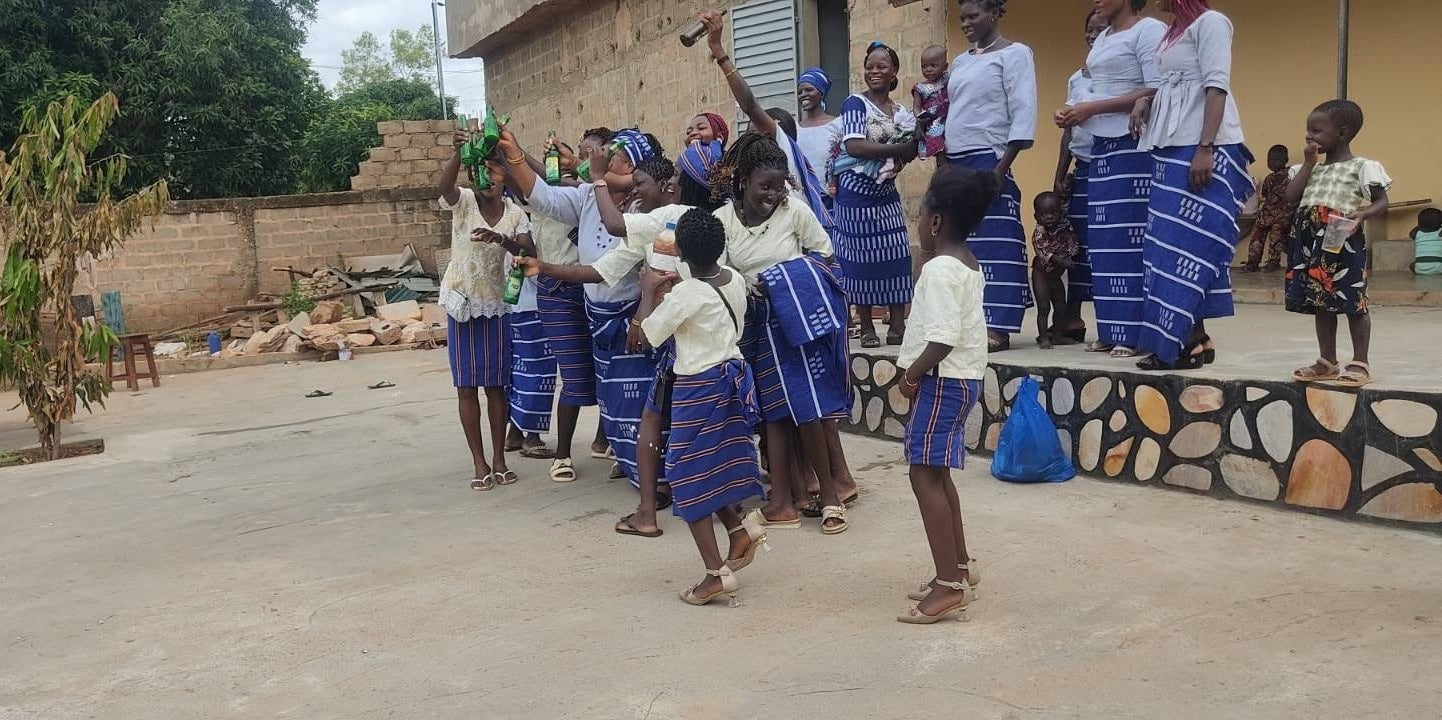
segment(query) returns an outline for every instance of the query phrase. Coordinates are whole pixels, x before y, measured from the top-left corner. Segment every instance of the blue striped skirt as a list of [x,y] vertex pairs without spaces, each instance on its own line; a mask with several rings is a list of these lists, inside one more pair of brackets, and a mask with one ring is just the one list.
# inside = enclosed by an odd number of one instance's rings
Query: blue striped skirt
[[768,422],[791,421],[800,426],[820,420],[849,416],[851,393],[849,382],[846,333],[835,333],[799,346],[789,345],[765,298],[750,295],[740,348],[752,370],[762,416]]
[[854,173],[848,173],[841,183],[835,202],[835,249],[841,268],[841,283],[848,302],[853,305],[884,306],[909,304],[913,297],[912,259],[909,232],[901,199],[893,184],[880,194],[859,193],[849,188],[851,184],[864,183],[879,187]]
[[1143,283],[1144,311],[1138,346],[1166,363],[1175,363],[1198,320],[1231,316],[1234,312],[1231,288],[1230,268],[1240,237],[1238,218],[1245,202],[1255,189],[1247,168],[1254,158],[1243,144],[1216,147],[1213,179],[1199,194],[1190,190],[1190,165],[1196,146],[1164,148],[1155,151],[1156,160],[1143,253],[1144,275]]
[[661,354],[653,349],[639,354],[628,353],[626,346],[629,324],[638,306],[637,301],[601,303],[587,299],[586,307],[591,323],[594,359],[598,378],[597,396],[603,430],[616,456],[617,462],[633,486],[639,487],[636,465],[637,441],[641,417],[656,379],[656,367]]
[[966,456],[965,423],[981,392],[981,383],[976,380],[964,380],[927,375],[921,379],[916,398],[912,401],[912,411],[905,431],[904,450],[908,464],[932,467],[964,468]]
[[1100,342],[1135,349],[1142,320],[1143,247],[1148,217],[1148,204],[1155,161],[1149,151],[1138,149],[1138,140],[1129,135],[1118,138],[1096,138],[1089,187],[1090,220],[1088,238],[1094,284],[1093,295]]
[[458,388],[505,387],[510,384],[512,345],[508,314],[491,317],[477,317],[463,323],[447,316],[447,350],[454,386]]
[[699,374],[675,377],[670,408],[671,432],[667,447],[665,468],[675,502],[672,512],[688,523],[703,519],[720,509],[753,497],[763,497],[758,451],[753,433],[759,418],[754,383],[749,367],[743,361],[733,360]]
[[557,364],[562,383],[559,403],[571,407],[583,407],[596,405],[596,370],[593,357],[590,329],[586,312],[583,285],[562,282],[553,278],[537,277],[538,296],[537,301],[539,315]]
[[1068,210],[1068,217],[1078,237],[1079,249],[1072,268],[1068,272],[1068,300],[1073,303],[1091,301],[1093,297],[1093,274],[1088,252],[1088,231],[1090,212],[1088,199],[1090,163],[1077,158],[1070,192]]
[[556,387],[557,362],[550,350],[545,331],[537,311],[511,313],[512,341],[512,381],[509,394],[510,420],[520,430],[527,433],[544,433],[550,430],[552,406]]
[[[989,331],[1008,334],[1020,332],[1026,310],[1033,305],[1030,286],[1027,256],[1027,239],[1021,220],[1021,192],[1013,178],[1008,177],[1000,196],[990,208],[976,233],[968,240],[968,244],[981,265],[986,282],[983,304]],[[1000,160],[993,150],[979,150],[948,155],[949,162],[974,170],[992,171]]]

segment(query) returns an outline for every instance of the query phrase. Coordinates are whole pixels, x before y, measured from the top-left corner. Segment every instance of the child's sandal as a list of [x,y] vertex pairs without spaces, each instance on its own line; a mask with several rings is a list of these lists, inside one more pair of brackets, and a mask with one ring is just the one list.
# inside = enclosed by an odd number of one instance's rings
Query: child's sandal
[[1297,369],[1293,372],[1292,376],[1295,381],[1303,383],[1309,383],[1336,380],[1340,374],[1340,368],[1337,364],[1320,357],[1316,362],[1309,366]]
[[1358,388],[1374,383],[1368,363],[1353,361],[1346,364],[1345,370],[1338,375],[1333,383],[1335,386],[1347,388]]

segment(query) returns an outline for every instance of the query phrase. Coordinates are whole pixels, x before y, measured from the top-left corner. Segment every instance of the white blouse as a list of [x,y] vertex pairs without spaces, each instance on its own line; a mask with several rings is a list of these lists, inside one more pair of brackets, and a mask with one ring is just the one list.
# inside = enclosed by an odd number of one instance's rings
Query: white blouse
[[[1115,33],[1108,29],[1097,39],[1087,58],[1086,68],[1092,78],[1092,100],[1106,100],[1122,97],[1143,88],[1159,88],[1160,82],[1157,55],[1168,25],[1153,18],[1143,18],[1129,29]],[[1130,135],[1130,111],[1094,116],[1085,123],[1086,129],[1096,137],[1117,138]]]
[[916,287],[911,313],[897,361],[899,367],[909,368],[919,359],[929,343],[937,342],[954,348],[938,365],[937,372],[941,377],[968,380],[984,379],[988,359],[987,332],[983,303],[985,280],[982,272],[968,267],[958,259],[948,255],[940,255],[927,262],[922,268]]
[[1238,109],[1231,90],[1233,26],[1230,20],[1219,11],[1204,12],[1175,42],[1163,45],[1158,56],[1161,84],[1152,104],[1150,119],[1141,139],[1141,149],[1197,146],[1201,141],[1207,89],[1216,88],[1226,93],[1225,111],[1215,144],[1221,146],[1244,143],[1244,138]]
[[454,320],[464,322],[481,317],[496,317],[510,312],[511,308],[503,299],[509,256],[505,249],[495,244],[473,241],[470,236],[473,229],[482,228],[491,230],[509,239],[530,232],[530,224],[526,214],[511,200],[505,199],[503,216],[493,225],[487,222],[480,211],[474,192],[468,188],[459,188],[459,199],[452,205],[442,196],[439,201],[440,208],[452,211],[452,232],[451,257],[441,280],[438,302]]
[[797,142],[816,177],[825,185],[828,165],[832,150],[839,140],[841,131],[839,117],[824,125],[809,127],[797,127]]
[[732,203],[728,203],[713,214],[721,220],[726,232],[726,249],[721,264],[737,269],[744,277],[749,287],[756,287],[760,272],[783,262],[797,258],[811,251],[830,257],[834,252],[829,235],[806,204],[792,198],[775,210],[771,218],[757,227],[747,227],[740,220]]
[[642,329],[650,343],[657,346],[674,336],[676,353],[674,372],[679,376],[696,375],[731,360],[743,358],[738,346],[746,310],[747,283],[739,272],[722,266],[733,275],[727,285],[717,288],[702,280],[692,279],[677,283],[654,310],[642,323]]
[[[661,207],[649,213],[627,213],[623,216],[627,234],[618,245],[592,263],[592,268],[600,274],[604,283],[612,285],[623,280],[638,270],[641,264],[648,261],[652,246],[668,224],[676,222],[692,207],[685,205],[675,204]],[[678,270],[684,279],[689,271],[683,262]]]
[[[593,187],[589,185],[578,187],[551,186],[537,181],[528,200],[532,207],[558,221],[578,228],[577,257],[581,264],[590,265],[620,243],[620,239],[610,235],[601,220]],[[629,302],[641,296],[637,274],[633,273],[619,281],[609,284],[585,284],[586,298],[596,302]]]
[[[1094,137],[1084,124],[1072,127],[1069,148],[1072,155],[1080,161],[1091,162],[1093,155]],[[1068,79],[1068,88],[1067,105],[1073,107],[1082,102],[1088,101],[1091,96],[1091,79],[1087,77],[1084,70],[1078,70]]]
[[1000,155],[1011,142],[1023,142],[1028,148],[1034,140],[1037,120],[1037,92],[1035,63],[1032,50],[1024,44],[1014,43],[1002,49],[982,54],[962,53],[952,63],[948,88],[950,105],[945,128],[947,153],[952,154],[982,149],[992,149]]

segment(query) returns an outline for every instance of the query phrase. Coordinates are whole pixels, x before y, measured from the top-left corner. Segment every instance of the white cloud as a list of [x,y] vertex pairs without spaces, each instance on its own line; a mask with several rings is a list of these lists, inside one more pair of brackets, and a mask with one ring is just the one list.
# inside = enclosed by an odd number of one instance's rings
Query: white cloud
[[[317,4],[317,19],[309,28],[308,40],[302,51],[327,87],[334,87],[339,75],[341,51],[349,48],[357,36],[368,30],[384,41],[391,30],[401,28],[413,30],[432,21],[430,2],[426,0],[406,0],[388,2],[383,0],[319,0]],[[447,59],[443,63],[446,93],[458,98],[458,109],[468,114],[477,114],[484,104],[484,78],[482,62],[478,59]],[[438,11],[442,37],[444,37],[445,13],[442,6]]]

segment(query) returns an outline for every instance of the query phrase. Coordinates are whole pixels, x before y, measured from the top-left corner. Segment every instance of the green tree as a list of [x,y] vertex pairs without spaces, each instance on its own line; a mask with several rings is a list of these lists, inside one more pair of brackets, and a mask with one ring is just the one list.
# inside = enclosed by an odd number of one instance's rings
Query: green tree
[[435,86],[435,34],[430,25],[423,25],[415,33],[405,29],[395,29],[390,32],[388,45],[384,47],[376,36],[368,31],[362,33],[354,42],[350,49],[342,51],[342,65],[336,91],[342,95],[371,84],[387,80],[404,79],[419,81]]
[[[93,403],[102,405],[111,388],[108,381],[95,371],[86,369],[86,361],[107,356],[117,339],[103,324],[82,325],[71,301],[80,256],[101,253],[121,245],[148,218],[162,213],[169,194],[164,180],[121,199],[114,198],[125,184],[128,163],[124,155],[89,160],[120,109],[116,95],[107,92],[91,105],[72,96],[43,107],[30,105],[22,114],[21,130],[9,157],[0,152],[0,236],[5,242],[0,284],[0,384],[14,384],[39,435],[42,452],[50,459],[59,458],[62,423],[74,417],[78,400],[88,411]],[[55,311],[55,347],[43,342],[41,313],[47,307]]]
[[[349,179],[357,173],[359,163],[367,158],[370,149],[379,146],[382,140],[376,128],[378,122],[390,120],[420,120],[441,118],[440,101],[431,85],[421,80],[393,79],[369,84],[343,94],[328,106],[326,111],[306,133],[299,152],[301,192],[328,192],[346,190],[349,186]],[[448,115],[453,116],[455,99],[447,97]]]
[[[294,190],[299,170],[294,153],[315,112],[324,106],[324,88],[301,54],[306,22],[314,18],[315,0],[54,0],[44,3],[27,0],[0,0],[0,117],[0,146],[8,145],[19,133],[20,111],[28,102],[83,88],[82,99],[95,99],[97,87],[110,87],[120,100],[120,112],[96,154],[128,154],[134,177],[168,179],[176,197],[210,197],[279,194]],[[131,191],[138,187],[132,182],[116,190]]]

